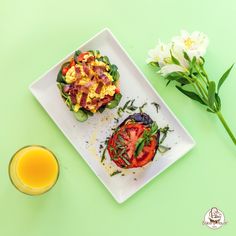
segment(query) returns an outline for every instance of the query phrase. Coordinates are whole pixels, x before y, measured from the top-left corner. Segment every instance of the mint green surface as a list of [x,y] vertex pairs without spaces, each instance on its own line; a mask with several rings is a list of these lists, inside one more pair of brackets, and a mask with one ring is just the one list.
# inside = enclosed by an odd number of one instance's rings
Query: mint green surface
[[[236,15],[236,4],[235,0],[215,1],[191,1],[187,0],[171,1],[163,0],[121,1],[62,1],[30,0],[14,1],[2,0],[0,8],[0,61],[1,67],[0,164],[0,236],[73,236],[99,236],[110,235],[114,236],[169,235],[181,236],[186,235],[236,235],[236,190],[235,186],[236,172],[236,150],[217,118],[204,110],[201,106],[183,96],[171,85],[166,89],[164,79],[158,79],[154,71],[145,64],[148,49],[154,47],[158,39],[168,40],[182,29],[203,31],[210,37],[210,44],[206,57],[206,66],[210,76],[216,80],[236,59],[236,33],[235,29]],[[130,55],[145,74],[159,93],[195,139],[197,143],[196,147],[182,159],[168,169],[122,205],[117,204],[110,194],[60,131],[28,90],[29,84],[69,53],[104,27],[109,27]],[[8,163],[13,153],[19,148],[29,144],[38,144],[48,146],[57,156],[61,165],[61,174],[57,185],[47,194],[36,197],[27,196],[17,191],[11,184],[8,177]],[[222,88],[223,113],[235,134],[236,132],[236,108],[235,104],[236,94],[236,68],[234,68],[228,80]],[[201,223],[205,212],[214,205],[224,212],[228,224],[217,230],[209,229]]]

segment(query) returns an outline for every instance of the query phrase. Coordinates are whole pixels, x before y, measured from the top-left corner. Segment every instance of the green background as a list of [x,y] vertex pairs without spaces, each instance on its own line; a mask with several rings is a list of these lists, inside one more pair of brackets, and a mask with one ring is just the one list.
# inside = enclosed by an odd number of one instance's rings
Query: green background
[[[1,77],[0,154],[0,236],[28,236],[75,235],[92,236],[115,235],[233,235],[236,231],[236,207],[235,203],[236,155],[235,148],[215,116],[205,111],[203,107],[183,96],[171,85],[166,89],[164,80],[156,77],[156,73],[145,63],[148,49],[154,47],[159,37],[166,42],[182,29],[203,31],[210,37],[210,43],[206,57],[206,67],[211,78],[217,80],[220,76],[236,59],[236,32],[234,28],[236,20],[236,4],[234,0],[217,1],[201,0],[197,1],[181,0],[177,1],[155,0],[129,1],[125,0],[113,1],[55,1],[40,0],[34,1],[26,0],[18,1],[2,0],[0,6],[0,53]],[[197,143],[196,147],[182,159],[168,169],[122,205],[117,203],[67,140],[28,90],[28,85],[65,56],[104,27],[109,27],[169,106],[193,136]],[[61,164],[61,175],[55,188],[47,194],[37,197],[27,196],[17,191],[10,183],[7,172],[8,164],[12,154],[19,148],[29,144],[38,144],[45,145],[56,153]],[[236,132],[235,107],[236,69],[233,69],[231,76],[222,89],[223,113],[235,134]],[[224,212],[228,224],[217,230],[212,230],[201,224],[206,211],[214,205]]]

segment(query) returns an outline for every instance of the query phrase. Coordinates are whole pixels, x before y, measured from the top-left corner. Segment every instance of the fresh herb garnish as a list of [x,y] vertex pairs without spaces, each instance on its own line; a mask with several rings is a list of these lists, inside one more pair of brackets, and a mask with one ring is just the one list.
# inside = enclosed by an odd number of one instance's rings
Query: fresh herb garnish
[[152,137],[157,134],[158,130],[158,126],[156,122],[155,121],[151,124],[150,129],[151,130],[145,130],[143,133],[142,137],[138,139],[135,147],[135,151],[134,156],[137,157],[140,153],[145,145],[148,145],[150,142]]
[[121,173],[121,171],[117,170],[115,171],[109,175],[111,176],[111,177]]
[[159,145],[158,150],[160,153],[164,153],[172,148],[162,145]]
[[134,105],[134,103],[135,99],[134,99],[130,101],[132,102],[131,103],[128,107],[127,105],[127,109],[131,111],[135,111],[138,107]]
[[106,146],[103,151],[101,161],[102,163],[105,159],[105,155],[107,148],[107,146]]
[[135,99],[131,100],[129,100],[125,103],[123,107],[119,107],[117,112],[119,116],[120,118],[124,112],[131,113],[128,111],[135,111],[138,107],[134,105],[134,103]]
[[158,103],[154,102],[150,103],[155,106],[157,113],[159,112],[160,106]]
[[121,117],[123,112],[122,108],[120,107],[119,106],[117,113],[119,117]]
[[139,108],[140,113],[143,113],[143,108],[148,104],[146,102],[141,106]]
[[159,144],[162,144],[166,137],[167,137],[167,133],[173,131],[171,130],[170,129],[168,125],[166,127],[158,129],[161,131],[159,132],[163,134],[159,142]]

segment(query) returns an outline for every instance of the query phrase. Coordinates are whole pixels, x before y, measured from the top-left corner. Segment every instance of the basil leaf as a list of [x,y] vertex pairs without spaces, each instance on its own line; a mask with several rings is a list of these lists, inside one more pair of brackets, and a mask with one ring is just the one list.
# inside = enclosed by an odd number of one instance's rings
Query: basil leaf
[[190,98],[201,103],[201,104],[206,105],[206,104],[201,98],[201,97],[193,92],[184,90],[184,89],[178,86],[176,86],[177,89]]
[[233,68],[234,64],[232,64],[232,66],[223,74],[218,83],[217,90],[218,94],[220,89],[220,88],[226,79],[229,75],[232,68]]
[[74,55],[74,59],[76,63],[78,63],[77,59],[78,57],[82,52],[80,50],[76,50],[78,51],[75,51]]
[[214,109],[215,98],[216,86],[214,81],[210,81],[209,83],[208,92],[208,102],[211,109],[212,107],[213,111]]

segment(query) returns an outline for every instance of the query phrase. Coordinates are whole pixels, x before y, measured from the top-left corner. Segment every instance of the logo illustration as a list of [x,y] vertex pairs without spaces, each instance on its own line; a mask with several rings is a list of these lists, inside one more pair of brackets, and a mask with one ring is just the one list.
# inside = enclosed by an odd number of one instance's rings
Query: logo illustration
[[218,209],[219,208],[213,207],[206,213],[203,221],[203,225],[207,225],[209,228],[213,229],[217,229],[221,227],[228,222],[225,221],[225,218],[223,212]]

